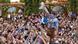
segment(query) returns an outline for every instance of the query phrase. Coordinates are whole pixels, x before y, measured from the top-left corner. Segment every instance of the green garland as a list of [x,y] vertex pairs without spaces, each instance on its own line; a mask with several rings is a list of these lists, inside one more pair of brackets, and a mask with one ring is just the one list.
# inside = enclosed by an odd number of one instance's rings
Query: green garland
[[0,3],[6,3],[10,2],[10,0],[0,0]]
[[25,0],[25,10],[24,8],[25,12],[24,10],[26,16],[27,15],[28,15],[32,13],[38,13],[40,11],[39,8],[40,2],[44,0]]
[[77,10],[76,11],[77,7],[77,0],[69,0],[69,4],[71,11],[72,11],[76,12]]

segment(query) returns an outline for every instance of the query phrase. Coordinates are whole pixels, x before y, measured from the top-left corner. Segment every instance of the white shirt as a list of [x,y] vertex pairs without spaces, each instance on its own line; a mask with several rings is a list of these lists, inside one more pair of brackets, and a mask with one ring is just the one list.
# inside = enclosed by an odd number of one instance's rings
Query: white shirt
[[43,18],[42,16],[41,21],[40,23],[44,23],[43,20],[44,20],[44,16]]
[[10,18],[11,15],[9,13],[7,17]]

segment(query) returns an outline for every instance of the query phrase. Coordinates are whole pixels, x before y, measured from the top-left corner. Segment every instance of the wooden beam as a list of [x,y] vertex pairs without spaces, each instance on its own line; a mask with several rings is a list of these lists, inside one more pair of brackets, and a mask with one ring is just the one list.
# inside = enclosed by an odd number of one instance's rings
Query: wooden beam
[[23,6],[26,4],[24,3],[0,3],[0,6],[20,6],[18,5]]

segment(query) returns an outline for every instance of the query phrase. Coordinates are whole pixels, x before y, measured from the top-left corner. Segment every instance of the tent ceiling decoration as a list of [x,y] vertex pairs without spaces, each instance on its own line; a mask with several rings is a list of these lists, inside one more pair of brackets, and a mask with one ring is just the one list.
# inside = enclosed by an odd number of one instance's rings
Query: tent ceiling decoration
[[53,7],[52,11],[57,12],[63,12],[63,8],[60,6],[56,6],[54,7]]
[[10,13],[15,12],[16,12],[16,8],[14,7],[10,7],[7,12],[12,12]]

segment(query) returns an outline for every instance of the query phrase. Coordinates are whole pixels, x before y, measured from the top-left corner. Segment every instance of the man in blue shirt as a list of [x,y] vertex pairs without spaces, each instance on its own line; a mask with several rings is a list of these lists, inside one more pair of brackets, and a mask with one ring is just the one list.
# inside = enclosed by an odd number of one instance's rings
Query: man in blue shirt
[[59,24],[59,20],[56,18],[55,17],[52,21],[53,23],[53,27],[57,29],[58,29]]
[[48,17],[47,16],[43,16],[41,19],[41,23],[43,24],[47,24],[48,22]]

